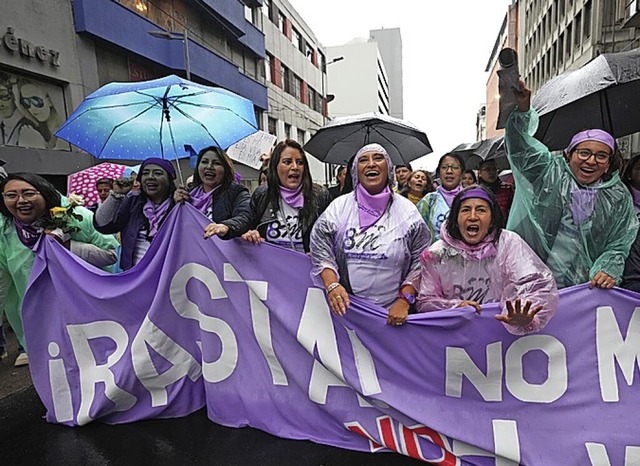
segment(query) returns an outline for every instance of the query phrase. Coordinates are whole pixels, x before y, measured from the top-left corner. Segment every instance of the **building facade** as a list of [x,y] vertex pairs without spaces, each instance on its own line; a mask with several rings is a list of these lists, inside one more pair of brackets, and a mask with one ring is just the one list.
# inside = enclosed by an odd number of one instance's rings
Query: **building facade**
[[[113,81],[140,81],[173,74],[185,76],[186,64],[190,64],[191,80],[204,84],[226,88],[253,101],[258,117],[267,109],[268,102],[263,70],[265,54],[264,35],[256,23],[246,12],[260,9],[262,0],[246,0],[245,4],[233,1],[143,0],[3,0],[0,10],[0,26],[4,33],[0,47],[0,158],[7,162],[6,171],[30,171],[46,175],[60,187],[68,174],[98,163],[90,155],[76,151],[62,140],[57,140],[39,124],[21,95],[22,86],[27,83],[36,88],[39,95],[37,101],[32,98],[30,102],[45,106],[49,123],[61,124],[82,101],[84,97],[103,85]],[[188,62],[183,41],[154,37],[150,31],[166,31],[180,37],[188,30]],[[248,176],[253,172],[247,167],[238,167],[242,175]]]
[[341,57],[340,61],[337,61],[328,68],[328,84],[329,94],[335,96],[330,105],[330,114],[334,117],[346,116],[370,112],[376,112],[386,115],[390,115],[389,80],[377,43],[363,39],[354,39],[353,41],[341,46],[326,47],[327,59],[331,62]]
[[399,28],[391,28],[389,29],[379,29],[370,31],[370,39],[378,44],[378,48],[388,77],[389,91],[389,112],[390,116],[401,119],[404,119],[403,104],[403,66],[402,43],[401,33]]
[[[268,88],[268,111],[262,115],[262,128],[280,140],[287,138],[295,139],[303,145],[327,120],[326,89],[326,58],[322,47],[312,31],[293,7],[285,0],[264,0],[262,7],[262,27],[265,37],[266,57],[264,69],[265,81]],[[310,169],[314,182],[325,184],[329,182],[329,175],[324,164],[308,154]]]
[[[640,47],[640,17],[638,1],[619,0],[521,0],[519,6],[519,39],[521,51],[519,60],[521,75],[534,92],[541,87],[550,79],[565,71],[578,69],[602,53],[617,52]],[[637,134],[619,139],[620,148],[626,158],[640,154],[639,136]]]

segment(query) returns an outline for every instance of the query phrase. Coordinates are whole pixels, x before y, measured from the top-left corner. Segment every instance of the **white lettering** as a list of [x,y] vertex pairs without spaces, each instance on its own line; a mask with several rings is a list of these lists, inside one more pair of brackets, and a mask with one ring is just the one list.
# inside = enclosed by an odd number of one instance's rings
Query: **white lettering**
[[628,387],[633,384],[635,368],[640,357],[640,308],[635,309],[630,320],[625,339],[622,335],[612,308],[607,306],[597,308],[596,334],[598,363],[600,387],[602,400],[606,402],[619,402],[618,382],[614,360],[616,361],[622,372]]
[[453,440],[453,454],[458,457],[470,456],[495,457],[495,466],[519,466],[520,462],[520,449],[517,422],[513,420],[493,419],[492,423],[495,453],[489,452],[477,447],[458,440]]
[[473,361],[467,352],[463,348],[451,347],[446,347],[446,395],[452,397],[460,398],[462,395],[463,376],[467,378],[474,386],[478,391],[485,401],[502,401],[502,377],[503,373],[502,358],[502,342],[497,341],[486,346],[487,371],[486,376],[482,371]]
[[[54,407],[54,414],[57,421],[61,423],[73,420],[73,407],[71,391],[66,374],[65,364],[63,359],[51,359],[48,363],[50,388]],[[54,342],[50,342],[48,346],[48,353],[51,358],[58,358],[60,351],[59,345]]]
[[358,337],[355,331],[347,329],[348,334],[353,351],[358,375],[363,395],[368,396],[381,393],[381,389],[377,375],[375,364],[371,354]]
[[[131,354],[134,371],[142,384],[150,393],[152,407],[165,406],[168,402],[167,387],[187,376],[194,382],[202,375],[201,366],[193,356],[180,346],[152,322],[147,314],[132,344]],[[161,374],[155,368],[148,346],[173,365]]]
[[[611,466],[611,464],[605,444],[589,442],[585,444],[591,465],[594,466]],[[640,465],[640,446],[627,446],[625,449],[625,466],[635,466]]]
[[[84,425],[92,421],[90,414],[90,409],[93,403],[95,395],[95,385],[100,382],[104,383],[104,395],[115,404],[114,411],[125,411],[134,406],[137,400],[135,396],[123,390],[116,385],[114,375],[110,368],[119,361],[126,351],[128,344],[128,336],[126,331],[118,322],[106,321],[96,321],[91,323],[76,325],[67,325],[67,330],[79,370],[81,402],[76,421],[79,425]],[[115,350],[108,356],[105,364],[97,364],[89,340],[107,337],[115,343]]]
[[221,343],[221,354],[216,362],[205,362],[203,357],[203,376],[206,381],[212,383],[223,381],[233,373],[237,365],[238,357],[238,347],[236,338],[231,328],[224,320],[206,315],[201,313],[197,303],[190,301],[187,295],[186,286],[190,279],[195,278],[206,286],[211,299],[225,299],[227,295],[217,276],[213,271],[202,265],[194,263],[189,263],[184,265],[175,273],[170,285],[170,300],[176,312],[184,318],[198,321],[201,329],[217,335]]

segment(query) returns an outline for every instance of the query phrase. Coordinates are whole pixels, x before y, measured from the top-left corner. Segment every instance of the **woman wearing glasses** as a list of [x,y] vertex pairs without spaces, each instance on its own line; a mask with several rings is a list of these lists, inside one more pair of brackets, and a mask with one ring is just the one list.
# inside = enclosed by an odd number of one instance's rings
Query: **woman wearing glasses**
[[630,194],[620,179],[618,172],[622,159],[612,135],[600,129],[588,129],[575,134],[561,157],[553,156],[546,146],[531,136],[536,132],[539,119],[534,109],[530,108],[531,92],[522,81],[519,90],[515,92],[518,106],[509,117],[506,128],[505,138],[508,156],[516,184],[518,186],[506,229],[518,232],[552,271],[560,288],[587,282],[593,287],[610,288],[621,282],[624,263],[638,228]]
[[[85,208],[78,206],[73,209],[73,215],[79,215],[81,220],[72,215],[69,219],[70,232],[65,236],[60,232],[45,229],[47,218],[50,217],[52,208],[67,204],[67,200],[63,198],[53,185],[40,176],[29,173],[17,173],[8,175],[0,184],[2,195],[0,223],[0,303],[4,304],[7,318],[23,348],[25,344],[21,316],[22,301],[35,257],[33,249],[44,233],[50,235],[77,256],[98,267],[107,267],[115,263],[117,242],[114,237],[102,235],[95,230],[92,223],[93,214]],[[28,364],[28,357],[22,352],[16,361],[16,366]]]
[[422,217],[425,221],[430,231],[432,244],[436,241],[440,239],[440,230],[442,225],[447,218],[454,198],[462,189],[462,176],[465,171],[465,165],[463,159],[457,154],[445,154],[439,161],[436,173],[440,179],[441,183],[435,191],[427,194],[420,200],[416,206]]

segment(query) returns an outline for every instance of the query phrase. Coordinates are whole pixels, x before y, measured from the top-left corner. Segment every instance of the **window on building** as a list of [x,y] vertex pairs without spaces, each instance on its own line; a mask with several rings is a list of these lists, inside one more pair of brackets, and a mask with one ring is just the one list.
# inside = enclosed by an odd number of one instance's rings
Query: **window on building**
[[311,63],[313,54],[313,49],[311,45],[307,42],[305,40],[305,49],[306,47],[305,56]]
[[565,55],[565,61],[569,63],[571,55],[572,54],[573,46],[572,42],[573,38],[572,31],[572,23],[569,23],[569,24],[566,29],[566,34]]
[[557,53],[558,63],[558,68],[562,68],[564,60],[564,33],[559,36],[558,43],[558,49]]
[[292,93],[292,73],[290,69],[283,65],[282,67],[282,71],[283,87],[285,91],[286,92],[290,94]]
[[583,35],[584,41],[591,37],[591,30],[592,8],[592,4],[590,0],[584,4],[583,11]]
[[297,100],[301,100],[301,94],[302,80],[298,76],[293,73],[291,73],[291,95],[293,95]]
[[575,35],[574,40],[574,46],[575,48],[579,48],[582,41],[582,12],[580,12],[576,15],[575,19],[575,23],[574,31]]
[[259,109],[256,107],[254,107],[254,112],[256,120],[256,121],[258,124],[258,129],[263,130],[263,121],[262,117],[263,111]]
[[286,25],[285,27],[286,22],[286,18],[285,16],[282,12],[278,12],[278,29],[284,34],[286,34]]
[[284,122],[285,137],[288,138],[292,138],[292,128],[291,124],[285,123]]
[[313,89],[309,86],[307,90],[307,96],[308,104],[310,108],[317,111],[316,104],[316,93],[314,89]]
[[273,84],[272,65],[273,67],[272,59],[273,57],[269,54],[267,52],[264,62],[265,74],[265,78],[266,82],[272,82]]
[[270,117],[268,117],[268,133],[272,135],[277,136],[277,119]]
[[296,139],[300,144],[304,144],[305,140],[305,131],[300,129],[297,129],[297,139]]
[[302,40],[300,33],[294,28],[292,28],[292,42],[294,46],[298,49],[300,49],[300,45]]
[[557,11],[558,18],[558,22],[559,22],[564,18],[565,10],[565,0],[559,0],[559,3]]

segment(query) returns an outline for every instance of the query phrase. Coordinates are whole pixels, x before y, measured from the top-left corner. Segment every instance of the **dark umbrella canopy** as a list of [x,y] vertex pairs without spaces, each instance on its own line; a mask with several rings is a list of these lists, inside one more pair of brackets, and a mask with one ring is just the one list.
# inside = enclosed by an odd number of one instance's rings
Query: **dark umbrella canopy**
[[581,130],[600,128],[611,133],[617,138],[640,131],[640,48],[625,52],[602,54],[578,70],[562,74],[545,84],[535,95],[532,104],[540,116],[540,123],[535,137],[544,143],[552,150],[561,150],[566,148],[572,136]]
[[354,116],[336,118],[327,125],[319,129],[313,137],[305,144],[304,149],[318,159],[327,163],[344,164],[364,145],[372,143],[378,143],[386,149],[394,165],[403,165],[424,155],[431,153],[432,149],[426,134],[410,123],[402,120],[375,113],[367,113]]
[[478,169],[481,162],[485,160],[495,160],[497,167],[501,170],[509,168],[509,165],[504,144],[504,136],[498,136],[473,143],[461,144],[450,152],[460,155],[464,161],[467,169]]

